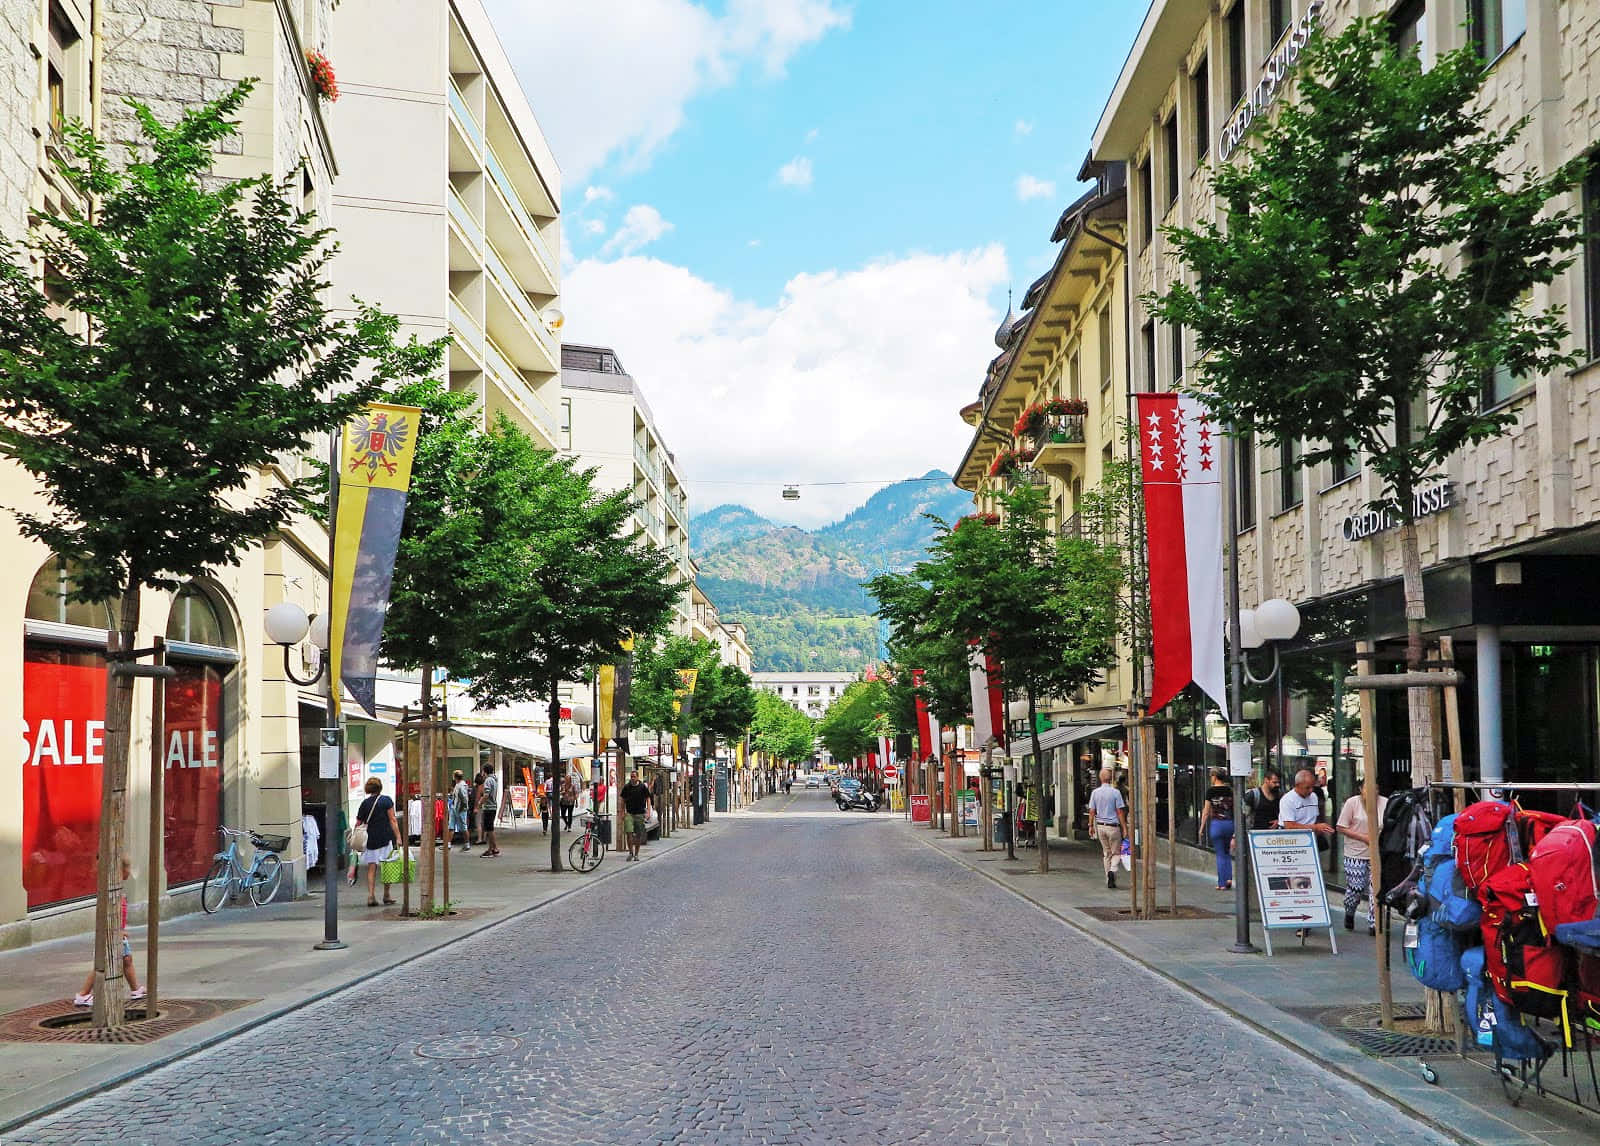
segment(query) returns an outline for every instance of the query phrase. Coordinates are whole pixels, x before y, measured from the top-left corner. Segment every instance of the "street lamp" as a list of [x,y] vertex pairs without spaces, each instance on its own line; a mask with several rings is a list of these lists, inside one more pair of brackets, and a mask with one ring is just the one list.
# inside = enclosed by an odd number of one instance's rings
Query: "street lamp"
[[[330,643],[329,621],[326,613],[310,618],[301,606],[292,602],[282,602],[267,609],[264,626],[268,639],[282,647],[285,677],[300,687],[310,687],[328,675],[325,726],[322,730],[321,752],[333,754],[332,776],[318,763],[325,780],[325,808],[323,832],[325,894],[324,915],[325,932],[323,940],[314,946],[318,950],[338,950],[347,947],[338,937],[338,880],[340,776],[342,742],[337,710],[337,698],[327,650]],[[319,652],[317,668],[309,678],[301,678],[292,669],[290,649],[308,639]]]
[[[1241,654],[1238,660],[1245,677],[1251,684],[1259,686],[1275,685],[1276,762],[1281,773],[1284,765],[1283,755],[1285,712],[1285,702],[1279,645],[1293,638],[1300,629],[1300,613],[1290,601],[1274,598],[1262,602],[1255,610],[1240,610],[1239,617]],[[1271,667],[1264,676],[1258,677],[1251,671],[1248,652],[1264,645],[1270,649],[1272,656]]]

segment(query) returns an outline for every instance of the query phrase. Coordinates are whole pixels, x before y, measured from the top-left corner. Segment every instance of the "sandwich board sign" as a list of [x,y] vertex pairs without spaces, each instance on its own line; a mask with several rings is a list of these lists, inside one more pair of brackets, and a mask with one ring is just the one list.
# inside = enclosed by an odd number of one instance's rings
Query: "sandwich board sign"
[[1333,954],[1338,953],[1314,832],[1307,828],[1252,831],[1248,833],[1251,860],[1268,956],[1273,954],[1271,933],[1275,930],[1327,930]]

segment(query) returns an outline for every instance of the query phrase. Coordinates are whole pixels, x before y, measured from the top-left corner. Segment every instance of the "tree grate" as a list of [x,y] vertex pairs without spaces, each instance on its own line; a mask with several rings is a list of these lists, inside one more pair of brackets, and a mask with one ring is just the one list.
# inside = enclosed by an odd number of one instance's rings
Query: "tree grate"
[[[1381,1007],[1372,1003],[1354,1007],[1323,1007],[1285,1008],[1292,1013],[1323,1027],[1374,1058],[1396,1058],[1451,1055],[1458,1053],[1455,1038],[1422,1034],[1405,1030],[1386,1030],[1381,1027]],[[1401,1023],[1417,1022],[1425,1017],[1425,1008],[1414,1004],[1399,1004],[1394,1007],[1394,1018]],[[1470,1054],[1479,1048],[1470,1042],[1466,1050]]]
[[138,1045],[148,1043],[256,1001],[251,999],[174,999],[162,997],[156,1017],[148,1019],[143,1002],[130,1004],[125,1011],[126,1025],[108,1030],[95,1029],[88,1008],[76,1008],[68,1001],[55,1001],[0,1015],[0,1042],[50,1043],[92,1045]]

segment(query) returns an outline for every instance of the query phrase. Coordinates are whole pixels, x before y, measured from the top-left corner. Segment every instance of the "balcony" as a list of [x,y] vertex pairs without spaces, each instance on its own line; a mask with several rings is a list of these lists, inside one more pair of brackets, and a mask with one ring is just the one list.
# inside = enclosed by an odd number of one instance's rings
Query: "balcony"
[[556,429],[555,414],[534,387],[530,385],[523,374],[491,339],[485,339],[482,348],[482,355],[487,372],[496,388],[519,410],[526,422],[548,441],[554,442]]
[[448,103],[462,131],[481,153],[484,149],[484,140],[482,132],[467,104],[465,98],[452,79],[448,86]]
[[484,232],[452,184],[448,190],[447,203],[448,215],[459,231],[463,240],[476,252],[480,252],[484,245]]
[[1084,427],[1085,415],[1056,415],[1048,418],[1034,437],[1037,449],[1033,462],[1034,467],[1056,477],[1066,479],[1084,474],[1086,448]]
[[526,329],[527,334],[542,352],[548,371],[553,373],[559,370],[559,351],[550,332],[514,276],[491,243],[484,247],[485,263],[489,276],[512,311]]
[[1061,521],[1057,533],[1061,538],[1077,540],[1084,536],[1084,524],[1080,514],[1075,513]]
[[515,230],[533,253],[543,282],[538,284],[543,293],[555,294],[557,260],[542,236],[535,222],[516,193],[514,185],[492,150],[485,150],[483,158],[495,196],[495,201],[503,210]]

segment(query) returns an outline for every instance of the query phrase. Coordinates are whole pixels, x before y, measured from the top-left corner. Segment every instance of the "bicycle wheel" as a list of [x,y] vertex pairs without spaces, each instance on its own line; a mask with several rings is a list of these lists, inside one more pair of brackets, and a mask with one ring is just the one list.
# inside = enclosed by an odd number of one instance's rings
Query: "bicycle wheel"
[[280,859],[275,853],[267,853],[259,857],[249,887],[251,900],[258,907],[271,902],[280,888],[282,873],[282,864]]
[[205,913],[214,913],[231,897],[233,880],[231,865],[227,860],[217,860],[207,874],[202,888],[201,905]]
[[597,836],[587,833],[573,843],[569,851],[569,864],[581,872],[591,871],[599,865],[604,855],[603,848]]

